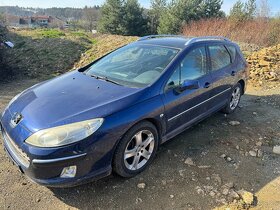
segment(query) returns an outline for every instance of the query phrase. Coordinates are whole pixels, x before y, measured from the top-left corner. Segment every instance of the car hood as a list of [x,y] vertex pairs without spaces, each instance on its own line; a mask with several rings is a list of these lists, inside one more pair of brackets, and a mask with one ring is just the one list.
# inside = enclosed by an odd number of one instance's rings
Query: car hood
[[118,85],[105,81],[93,78],[77,71],[74,71],[40,84],[33,86],[25,91],[13,102],[9,105],[8,109],[11,115],[14,113],[21,113],[24,119],[19,123],[33,133],[39,130],[75,122],[101,117],[105,117],[113,113],[126,108],[144,100],[149,96],[149,91],[144,91],[148,88],[132,88]]

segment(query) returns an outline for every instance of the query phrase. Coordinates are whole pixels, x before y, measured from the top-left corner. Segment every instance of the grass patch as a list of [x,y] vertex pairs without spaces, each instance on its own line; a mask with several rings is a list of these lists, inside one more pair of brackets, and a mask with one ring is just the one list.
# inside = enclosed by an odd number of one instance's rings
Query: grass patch
[[47,30],[42,30],[41,32],[41,36],[45,38],[59,38],[66,35],[65,34],[65,33],[61,31],[54,29],[45,29]]

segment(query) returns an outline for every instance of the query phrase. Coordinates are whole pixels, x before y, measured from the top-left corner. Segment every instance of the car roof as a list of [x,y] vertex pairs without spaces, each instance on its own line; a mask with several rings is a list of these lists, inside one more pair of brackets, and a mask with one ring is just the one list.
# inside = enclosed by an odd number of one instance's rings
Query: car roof
[[228,39],[224,37],[218,36],[211,36],[191,37],[187,37],[178,35],[151,35],[149,36],[141,37],[138,41],[137,43],[155,45],[170,47],[180,49],[184,49],[190,45],[196,43],[205,42],[209,43],[210,42],[214,42],[227,43],[232,44],[232,42]]

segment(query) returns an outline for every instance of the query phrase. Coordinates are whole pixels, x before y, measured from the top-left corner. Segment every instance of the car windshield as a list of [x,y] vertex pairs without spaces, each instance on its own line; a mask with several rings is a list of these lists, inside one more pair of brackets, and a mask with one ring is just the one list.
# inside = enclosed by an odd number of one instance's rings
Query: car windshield
[[85,72],[85,74],[92,76],[98,79],[102,79],[111,82],[121,85],[125,86],[134,87],[144,87],[150,84],[160,77],[161,74],[166,67],[176,55],[179,50],[171,48],[158,46],[148,45],[128,45],[113,52],[102,58],[89,67]]

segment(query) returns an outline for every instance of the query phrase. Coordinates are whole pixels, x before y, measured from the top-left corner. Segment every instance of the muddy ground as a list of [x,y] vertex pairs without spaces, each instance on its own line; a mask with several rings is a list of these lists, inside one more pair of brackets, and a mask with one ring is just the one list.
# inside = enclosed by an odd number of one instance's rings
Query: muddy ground
[[[4,151],[0,148],[0,209],[142,209],[199,209],[228,208],[233,209],[246,207],[238,198],[234,199],[230,193],[243,189],[253,193],[255,197],[251,209],[280,209],[280,156],[272,152],[273,145],[280,144],[280,94],[279,87],[269,90],[254,89],[249,87],[241,102],[237,112],[227,116],[221,113],[217,113],[161,146],[153,163],[145,172],[131,179],[124,179],[113,175],[102,180],[78,187],[66,189],[51,189],[32,183],[22,174],[18,170],[8,159]],[[38,81],[32,80],[24,80],[0,85],[0,113],[12,97]],[[224,185],[231,182],[235,185],[228,192],[224,189]],[[238,121],[240,125],[229,125],[230,121]],[[0,145],[3,149],[3,143],[1,138]],[[255,154],[261,157],[250,156]],[[143,188],[139,188],[139,182]]]

